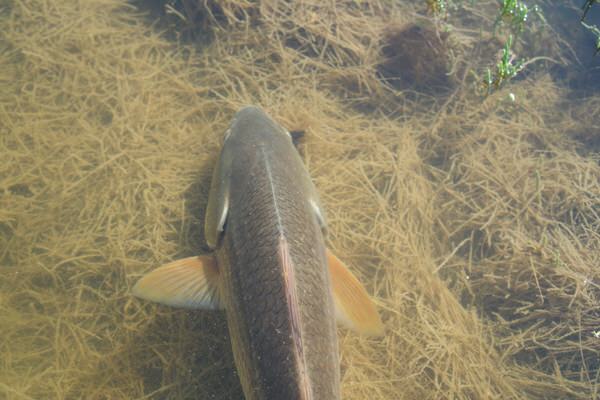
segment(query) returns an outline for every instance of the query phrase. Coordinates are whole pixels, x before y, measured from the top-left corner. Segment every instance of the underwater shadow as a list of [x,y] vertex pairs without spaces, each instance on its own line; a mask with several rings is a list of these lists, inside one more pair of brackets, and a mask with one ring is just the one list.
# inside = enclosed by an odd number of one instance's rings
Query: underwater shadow
[[[134,347],[140,347],[137,352],[149,347],[160,357],[153,357],[151,361],[141,362],[138,371],[144,381],[144,392],[151,398],[175,397],[232,400],[242,399],[243,395],[233,358],[225,314],[223,311],[203,310],[173,310],[164,306],[158,306],[153,320],[133,339]],[[178,233],[178,250],[173,259],[209,253],[204,234],[204,220],[212,175],[219,149],[215,149],[215,156],[198,162],[197,172],[191,177],[193,182],[183,194],[184,206],[184,214],[181,220],[174,224]],[[167,354],[172,354],[173,359],[168,358]]]
[[192,183],[185,191],[183,196],[185,207],[185,215],[178,228],[181,233],[180,242],[180,248],[185,249],[192,250],[194,254],[187,255],[201,254],[205,254],[211,251],[206,243],[206,239],[204,231],[204,222],[208,201],[213,169],[216,163],[219,150],[215,150],[215,157],[199,166],[198,171],[193,178]]
[[133,356],[138,359],[136,372],[143,380],[144,392],[148,398],[154,399],[163,398],[202,398],[220,400],[232,400],[242,399],[243,395],[234,364],[224,313],[216,311],[181,311],[164,313],[159,307],[157,316],[145,327],[134,335],[127,356]]
[[[190,361],[189,370],[197,372],[192,375],[189,384],[196,388],[195,392],[208,399],[242,399],[243,395],[234,362],[225,315],[224,311],[205,311],[200,310],[185,312],[186,325],[190,324],[191,329],[194,333],[195,339],[190,350],[194,355]],[[220,148],[215,148],[214,157],[201,163],[189,187],[183,194],[185,205],[185,216],[181,223],[181,231],[180,245],[181,249],[193,250],[193,254],[205,254],[211,251],[206,242],[204,227],[204,223],[213,171],[217,161]]]

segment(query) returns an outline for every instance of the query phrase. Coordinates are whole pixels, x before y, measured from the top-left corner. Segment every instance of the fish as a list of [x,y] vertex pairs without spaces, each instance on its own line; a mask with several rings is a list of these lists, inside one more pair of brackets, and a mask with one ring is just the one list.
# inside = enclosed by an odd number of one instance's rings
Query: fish
[[153,270],[141,278],[132,289],[133,296],[174,307],[203,310],[225,310],[235,364],[246,400],[340,400],[340,367],[337,330],[337,323],[363,335],[379,336],[383,335],[383,324],[375,305],[364,287],[336,255],[326,248],[327,227],[325,213],[314,184],[293,142],[292,134],[276,122],[259,107],[248,105],[237,112],[225,133],[222,149],[212,178],[205,217],[205,238],[211,253],[176,260]]

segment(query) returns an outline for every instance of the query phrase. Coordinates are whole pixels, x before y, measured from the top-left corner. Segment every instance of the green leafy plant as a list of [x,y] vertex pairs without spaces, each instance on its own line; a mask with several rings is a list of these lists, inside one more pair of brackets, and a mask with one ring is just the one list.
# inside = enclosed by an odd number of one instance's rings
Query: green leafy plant
[[449,11],[456,11],[465,3],[469,4],[473,7],[477,0],[425,0],[427,11],[435,16],[441,16],[445,18],[448,16]]
[[532,13],[536,15],[542,22],[542,24],[547,24],[541,10],[537,5],[530,7],[520,0],[501,0],[499,13],[494,24],[494,31],[504,23],[508,25],[511,31],[504,45],[502,52],[502,56],[493,72],[489,67],[484,74],[483,85],[486,94],[490,94],[493,90],[497,90],[507,81],[513,78],[529,63],[523,60],[515,61],[515,56],[512,50],[513,43],[520,34],[524,31],[526,22],[529,20]]
[[[541,25],[542,27],[548,25],[541,9],[538,5],[529,6],[521,0],[498,0],[499,9],[494,24],[494,35],[498,29],[508,28],[508,37],[502,49],[501,59],[497,63],[494,68],[487,68],[482,78],[478,77],[477,81],[482,83],[484,93],[488,94],[500,88],[505,83],[516,76],[530,63],[541,60],[555,61],[545,57],[537,57],[517,61],[513,49],[513,45],[525,30],[534,30]],[[449,10],[459,8],[463,2],[456,0],[426,0],[427,10],[435,15],[447,17]],[[595,55],[600,53],[600,30],[596,25],[584,23],[584,19],[591,8],[600,2],[599,0],[585,0],[582,10],[581,24],[596,36]],[[530,20],[536,20],[538,24],[531,25]],[[474,6],[475,1],[469,2]]]
[[444,17],[447,13],[448,1],[446,0],[426,0],[427,8],[428,12],[429,12],[435,15],[444,15]]
[[596,41],[595,48],[596,46],[595,53],[593,54],[597,55],[600,51],[600,29],[595,25],[589,25],[582,21],[581,20],[582,25],[596,36]]
[[517,0],[502,0],[500,6],[500,11],[495,24],[496,27],[503,22],[508,22],[513,30],[517,32],[522,32],[524,25],[528,18],[529,12],[529,7],[521,1]]
[[586,0],[582,7],[583,13],[581,19],[582,25],[596,36],[595,55],[597,55],[600,51],[600,29],[595,25],[589,25],[584,22],[586,15],[593,5],[597,3],[597,0]]
[[595,3],[597,3],[597,0],[586,0],[583,6],[582,7],[583,13],[581,19],[582,22],[585,18],[588,12]]
[[498,62],[494,71],[488,68],[484,76],[483,86],[487,94],[488,94],[494,89],[500,88],[504,82],[511,79],[517,75],[520,70],[522,70],[525,64],[522,60],[516,61],[511,49],[513,41],[513,37],[511,34],[503,47],[501,60]]

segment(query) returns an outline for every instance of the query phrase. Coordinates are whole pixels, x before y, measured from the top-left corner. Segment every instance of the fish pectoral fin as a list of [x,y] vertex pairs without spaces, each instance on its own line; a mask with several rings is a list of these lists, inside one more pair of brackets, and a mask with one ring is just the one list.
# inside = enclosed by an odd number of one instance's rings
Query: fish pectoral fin
[[135,285],[132,290],[134,296],[147,300],[170,306],[194,309],[219,309],[223,308],[219,293],[218,285],[219,273],[215,256],[195,256],[177,260],[162,266],[150,272],[141,278]]
[[213,172],[205,218],[205,236],[207,244],[212,250],[218,247],[224,232],[229,210],[229,203],[231,180],[231,166],[234,155],[229,147],[225,146],[223,149],[216,166]]
[[365,288],[341,261],[327,248],[327,256],[337,321],[343,326],[360,334],[372,336],[381,336],[384,332],[384,327],[375,305],[367,293]]

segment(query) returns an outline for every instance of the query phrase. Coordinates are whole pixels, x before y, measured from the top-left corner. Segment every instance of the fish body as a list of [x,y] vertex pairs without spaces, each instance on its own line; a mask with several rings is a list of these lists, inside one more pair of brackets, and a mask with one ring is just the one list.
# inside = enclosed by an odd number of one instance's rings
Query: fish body
[[288,132],[257,107],[245,107],[236,113],[226,135],[219,159],[213,174],[205,221],[205,235],[212,254],[177,260],[154,270],[140,279],[133,289],[133,294],[141,298],[173,306],[200,309],[225,309],[236,366],[246,400],[340,400],[340,377],[336,321],[360,333],[379,336],[383,331],[383,326],[374,305],[363,287],[344,265],[325,246],[326,221],[316,190]]
[[322,230],[312,196],[314,188],[289,134],[258,108],[251,107],[241,110],[236,116],[222,150],[225,157],[232,156],[229,166],[229,209],[226,225],[220,244],[216,249],[219,271],[222,275],[221,288],[237,368],[247,399],[334,400],[340,398],[338,348],[334,309]]

